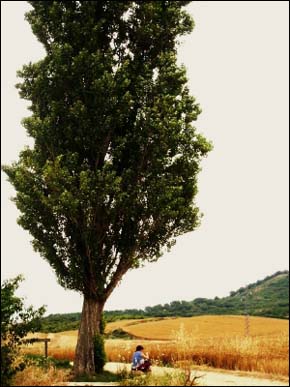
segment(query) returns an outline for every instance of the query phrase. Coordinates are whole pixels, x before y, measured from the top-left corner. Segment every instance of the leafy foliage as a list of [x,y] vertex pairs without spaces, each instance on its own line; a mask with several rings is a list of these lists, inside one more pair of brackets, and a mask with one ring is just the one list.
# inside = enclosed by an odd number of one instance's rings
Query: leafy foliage
[[128,268],[141,266],[145,261],[155,261],[161,254],[164,246],[171,247],[178,235],[194,230],[200,222],[199,210],[193,202],[197,191],[197,176],[201,159],[211,150],[211,144],[198,134],[192,124],[201,111],[188,89],[185,67],[177,65],[176,43],[178,36],[188,33],[192,30],[193,22],[188,14],[181,8],[189,2],[169,1],[106,1],[98,2],[76,1],[64,2],[30,1],[33,8],[26,16],[34,33],[45,48],[47,55],[37,63],[25,65],[18,74],[24,80],[17,85],[22,98],[31,101],[32,116],[22,120],[27,132],[34,140],[34,147],[22,151],[18,162],[3,168],[17,192],[15,202],[21,213],[19,224],[32,234],[34,247],[53,267],[62,286],[82,292],[90,297],[105,301]]
[[19,348],[28,332],[34,332],[40,329],[40,319],[45,311],[44,306],[34,311],[32,307],[26,309],[24,306],[23,300],[15,295],[15,292],[19,286],[19,283],[23,280],[23,276],[18,276],[14,279],[6,281],[1,284],[1,384],[6,386],[10,385],[12,377],[19,371],[23,370],[26,364],[18,358]]

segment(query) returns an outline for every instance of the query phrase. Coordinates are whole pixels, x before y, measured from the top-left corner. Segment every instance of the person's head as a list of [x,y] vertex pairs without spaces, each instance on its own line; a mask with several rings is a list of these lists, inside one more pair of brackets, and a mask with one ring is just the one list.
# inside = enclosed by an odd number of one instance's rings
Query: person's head
[[141,345],[138,345],[136,348],[136,352],[141,351],[145,350],[143,349],[145,348]]

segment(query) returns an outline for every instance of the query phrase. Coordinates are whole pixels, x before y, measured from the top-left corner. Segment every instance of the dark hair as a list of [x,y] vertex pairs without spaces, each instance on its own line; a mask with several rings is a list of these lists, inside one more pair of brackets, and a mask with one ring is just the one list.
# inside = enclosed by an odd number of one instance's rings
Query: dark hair
[[145,348],[141,345],[139,345],[136,347],[136,351],[140,351],[144,349]]

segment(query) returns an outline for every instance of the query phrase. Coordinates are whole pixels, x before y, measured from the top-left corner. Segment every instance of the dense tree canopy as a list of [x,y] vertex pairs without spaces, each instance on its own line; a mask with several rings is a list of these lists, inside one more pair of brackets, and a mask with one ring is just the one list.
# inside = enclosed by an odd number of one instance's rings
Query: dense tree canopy
[[17,191],[15,202],[21,213],[19,223],[32,234],[34,247],[53,267],[62,286],[82,292],[87,299],[98,301],[102,306],[126,271],[147,261],[155,261],[161,254],[164,246],[171,247],[177,236],[195,229],[200,219],[199,211],[194,202],[197,191],[197,175],[200,169],[200,161],[212,147],[192,125],[201,111],[188,89],[185,67],[177,65],[177,38],[193,29],[193,20],[183,8],[189,1],[31,1],[32,9],[26,16],[34,33],[46,49],[46,56],[38,62],[25,65],[19,74],[23,81],[18,86],[21,97],[30,101],[31,116],[22,120],[27,132],[34,140],[34,147],[22,150],[18,163],[3,168]]

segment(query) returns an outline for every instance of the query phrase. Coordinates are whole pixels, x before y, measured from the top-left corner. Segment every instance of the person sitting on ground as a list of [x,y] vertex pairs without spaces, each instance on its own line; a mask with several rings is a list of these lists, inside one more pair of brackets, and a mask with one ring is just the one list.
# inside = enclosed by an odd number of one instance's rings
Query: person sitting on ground
[[144,347],[140,345],[139,344],[136,348],[136,350],[133,355],[132,362],[132,371],[136,371],[149,372],[152,370],[150,368],[151,364],[148,354],[146,355],[143,353]]

